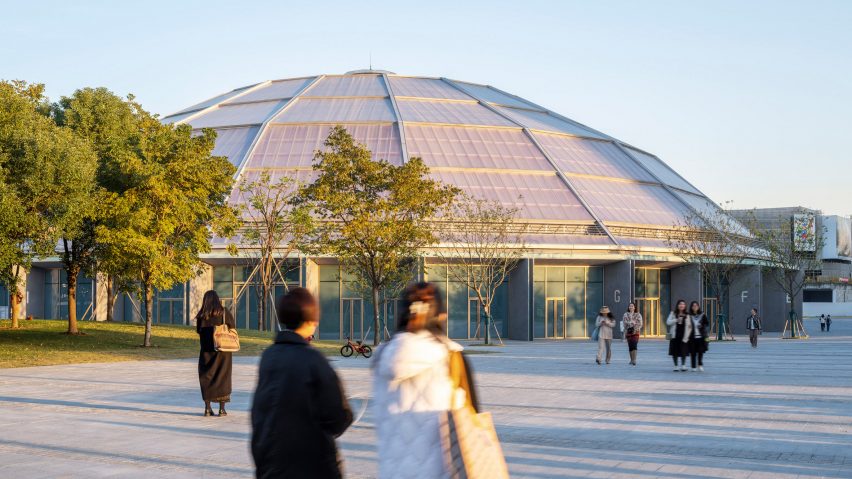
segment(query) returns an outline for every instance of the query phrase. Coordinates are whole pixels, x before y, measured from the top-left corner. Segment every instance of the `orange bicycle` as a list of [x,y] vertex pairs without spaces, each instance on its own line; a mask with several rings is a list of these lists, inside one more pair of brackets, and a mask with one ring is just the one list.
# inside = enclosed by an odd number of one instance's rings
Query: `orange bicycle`
[[369,345],[364,344],[359,340],[354,343],[351,340],[351,338],[347,337],[347,344],[341,347],[340,352],[343,357],[351,357],[355,352],[356,356],[360,354],[366,358],[370,358],[372,354],[372,349]]

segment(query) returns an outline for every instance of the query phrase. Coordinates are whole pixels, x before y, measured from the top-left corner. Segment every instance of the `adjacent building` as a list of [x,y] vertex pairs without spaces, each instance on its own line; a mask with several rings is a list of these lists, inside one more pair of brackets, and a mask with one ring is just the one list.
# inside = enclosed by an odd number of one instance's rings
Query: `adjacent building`
[[[422,157],[436,179],[458,186],[470,194],[519,208],[521,220],[531,225],[526,240],[530,252],[496,296],[494,314],[498,331],[504,337],[522,340],[581,338],[589,336],[599,307],[609,305],[619,317],[633,300],[646,317],[645,335],[663,337],[665,317],[676,299],[700,300],[710,312],[718,309],[717,301],[706,289],[695,265],[685,264],[668,249],[666,238],[686,214],[712,215],[719,206],[653,154],[514,95],[490,86],[436,77],[415,77],[368,70],[268,81],[235,89],[167,116],[164,121],[217,130],[215,154],[228,157],[238,169],[237,180],[257,178],[262,171],[309,182],[313,157],[334,125],[342,125],[377,157],[399,165],[412,157]],[[225,239],[214,239],[213,252],[205,256],[206,272],[190,282],[156,294],[156,322],[189,324],[204,291],[213,287],[234,311],[241,328],[258,327],[251,266],[227,253]],[[370,336],[372,309],[333,258],[296,256],[290,259],[287,285],[304,285],[318,294],[322,305],[321,339]],[[427,255],[419,275],[441,285],[448,307],[450,337],[464,339],[483,335],[479,303],[466,287],[448,277],[445,265]],[[763,310],[768,329],[782,330],[787,299],[763,279],[758,265],[746,267],[731,285],[731,315],[744,318],[751,306]],[[61,317],[67,301],[63,273],[56,262],[39,262],[28,277],[26,311],[37,317]],[[78,307],[83,318],[102,319],[105,315],[105,293],[98,280],[88,280]],[[133,321],[140,317],[139,301],[126,295],[116,303],[115,319]],[[392,324],[396,306],[393,300],[383,305],[383,313]],[[733,320],[734,332],[742,332],[741,321]]]

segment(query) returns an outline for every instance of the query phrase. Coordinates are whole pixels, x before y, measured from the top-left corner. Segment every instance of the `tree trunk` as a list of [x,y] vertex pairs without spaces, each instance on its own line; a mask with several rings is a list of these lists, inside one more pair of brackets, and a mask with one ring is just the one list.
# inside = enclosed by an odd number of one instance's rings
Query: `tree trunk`
[[113,283],[112,276],[107,275],[106,279],[107,297],[107,312],[106,321],[110,322],[114,320],[113,313],[114,315],[114,309],[115,297],[113,293]]
[[23,298],[20,292],[19,285],[21,281],[20,275],[21,267],[16,265],[12,267],[12,271],[13,275],[11,285],[9,285],[10,305],[10,310],[11,328],[15,329],[20,327],[19,322],[20,310]]
[[378,345],[383,334],[383,331],[379,332],[380,324],[380,316],[379,293],[379,289],[373,285],[372,290],[372,299],[374,315],[373,326],[374,335],[373,342],[374,346]]
[[267,308],[268,302],[267,298],[268,292],[266,285],[262,285],[261,292],[260,300],[258,306],[258,311],[259,331],[265,331],[266,322],[265,319]]
[[67,334],[74,335],[79,334],[77,323],[77,300],[76,302],[77,284],[79,271],[75,268],[66,269],[68,285],[68,325]]
[[14,328],[19,328],[20,307],[23,299],[18,291],[17,285],[10,291],[10,305],[11,313],[10,311],[11,327]]
[[152,296],[152,288],[149,282],[143,281],[145,309],[145,327],[143,347],[151,347],[152,318],[153,311]]

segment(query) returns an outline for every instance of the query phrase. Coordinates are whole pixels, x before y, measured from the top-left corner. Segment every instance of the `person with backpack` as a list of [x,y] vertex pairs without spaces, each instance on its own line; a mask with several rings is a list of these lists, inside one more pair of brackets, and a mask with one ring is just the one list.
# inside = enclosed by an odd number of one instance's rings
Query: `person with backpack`
[[831,314],[827,315],[825,322],[826,326],[826,332],[830,332],[830,328],[832,323]]
[[638,347],[638,343],[643,325],[643,320],[642,316],[637,310],[635,302],[629,302],[627,311],[623,316],[622,321],[625,331],[625,337],[627,341],[630,360],[631,365],[636,366]]
[[746,328],[749,332],[749,337],[752,348],[757,348],[758,342],[758,336],[760,335],[762,327],[760,318],[758,315],[758,310],[755,308],[751,308],[751,314],[747,318]]
[[198,366],[199,382],[205,407],[203,415],[207,417],[214,416],[211,403],[216,402],[220,405],[218,415],[222,417],[227,416],[225,405],[230,399],[232,388],[232,353],[217,350],[214,338],[215,326],[220,326],[224,323],[230,328],[236,328],[235,321],[230,311],[223,307],[220,299],[215,290],[209,290],[204,294],[201,307],[195,318],[197,334],[199,335],[200,347]]
[[274,343],[263,352],[260,362],[257,387],[254,395],[251,412],[251,451],[256,467],[256,477],[266,479],[288,477],[328,479],[339,479],[343,477],[342,464],[334,441],[352,424],[353,416],[339,378],[324,355],[307,342],[319,326],[319,304],[306,288],[293,288],[278,300],[276,307],[279,322],[284,329],[278,333]]
[[708,338],[709,321],[706,316],[701,310],[699,303],[696,301],[692,301],[689,308],[689,314],[692,325],[692,329],[688,343],[691,362],[691,370],[696,372],[696,366],[698,371],[703,372],[703,357],[708,348],[707,338]]

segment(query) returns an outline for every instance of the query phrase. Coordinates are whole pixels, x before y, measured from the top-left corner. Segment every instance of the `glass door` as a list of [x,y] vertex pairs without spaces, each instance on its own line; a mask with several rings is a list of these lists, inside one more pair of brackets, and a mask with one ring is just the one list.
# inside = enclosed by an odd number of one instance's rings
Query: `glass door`
[[565,312],[566,298],[546,298],[545,315],[545,329],[546,337],[551,338],[565,338]]
[[642,335],[647,337],[662,336],[666,334],[665,326],[661,324],[660,309],[660,299],[637,298],[636,302],[638,312],[642,315],[643,321]]

